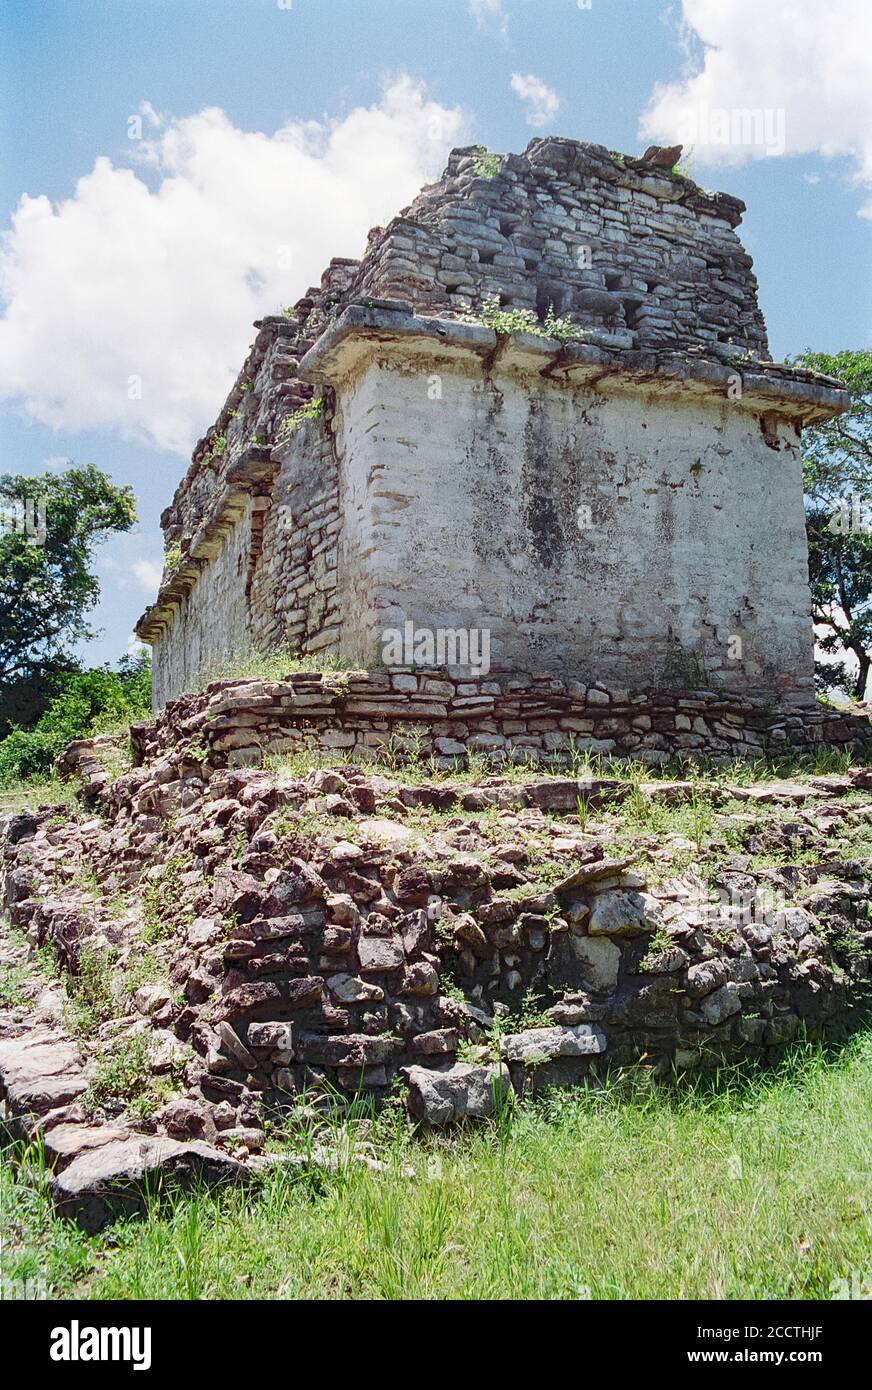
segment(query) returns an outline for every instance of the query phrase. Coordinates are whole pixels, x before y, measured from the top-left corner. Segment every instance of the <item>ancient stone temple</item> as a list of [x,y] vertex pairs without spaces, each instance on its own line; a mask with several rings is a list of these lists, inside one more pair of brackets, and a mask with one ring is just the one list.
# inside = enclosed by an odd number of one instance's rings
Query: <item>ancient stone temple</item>
[[[567,140],[535,140],[521,157],[455,150],[443,178],[371,241],[362,262],[335,261],[291,314],[263,319],[244,368],[164,516],[166,569],[158,598],[137,629],[154,647],[156,715],[125,734],[76,740],[56,762],[86,810],[48,806],[0,817],[0,894],[16,932],[0,949],[17,974],[0,1017],[0,1092],[4,1126],[29,1156],[38,1135],[57,1209],[90,1231],[144,1209],[169,1188],[374,1164],[376,1130],[343,1122],[318,1128],[318,1142],[272,1149],[275,1127],[301,1102],[307,1132],[321,1105],[342,1118],[342,1096],[403,1103],[414,1122],[437,1127],[503,1113],[512,1096],[651,1073],[665,1079],[750,1059],[775,1062],[792,1039],[842,1041],[869,1013],[872,942],[867,855],[872,743],[869,715],[815,704],[799,445],[802,426],[846,408],[839,383],[770,362],[749,259],[735,235],[743,205],[674,173],[664,151],[636,160]],[[735,763],[828,748],[803,779],[737,777]],[[276,649],[337,659],[250,664],[251,675],[208,679],[220,658]],[[868,762],[832,772],[834,746]],[[635,764],[669,767],[667,777],[641,777]]]
[[586,688],[653,691],[674,682],[801,708],[813,702],[812,645],[800,463],[800,429],[848,407],[839,383],[771,361],[750,260],[735,232],[745,205],[665,167],[568,139],[534,139],[523,155],[499,158],[475,148],[454,150],[444,174],[384,229],[374,229],[362,261],[335,260],[289,315],[264,318],[243,370],[163,517],[167,564],[159,595],[136,629],[154,648],[156,707],[187,690],[221,654],[278,648],[337,655],[367,670],[434,665],[476,678],[493,673],[548,673]]

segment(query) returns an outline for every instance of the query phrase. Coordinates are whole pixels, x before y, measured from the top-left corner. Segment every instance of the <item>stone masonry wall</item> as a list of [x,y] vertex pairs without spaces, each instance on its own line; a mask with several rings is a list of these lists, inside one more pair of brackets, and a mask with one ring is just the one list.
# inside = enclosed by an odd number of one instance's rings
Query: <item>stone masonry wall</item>
[[[615,845],[611,812],[632,794],[675,808],[701,794],[699,781],[657,781],[643,787],[607,776],[586,782],[587,814],[579,815],[577,777],[423,781],[346,766],[294,772],[220,767],[180,736],[164,753],[150,746],[146,763],[86,793],[102,812],[59,825],[49,807],[0,824],[3,890],[12,919],[34,947],[51,946],[61,966],[76,975],[84,951],[110,950],[119,970],[142,953],[140,922],[147,914],[162,978],[135,990],[126,1018],[100,1027],[102,1045],[136,1034],[145,1041],[159,1068],[175,1058],[184,1088],[150,1119],[174,1138],[233,1144],[237,1156],[264,1146],[263,1118],[326,1085],[384,1095],[398,1081],[413,1114],[435,1125],[490,1111],[494,1084],[519,1090],[577,1082],[605,1067],[644,1061],[666,1072],[749,1051],[764,1058],[806,1026],[815,1036],[844,1037],[867,1009],[870,952],[868,862],[851,855],[851,840],[868,828],[870,770],[752,786],[707,783],[720,857],[712,875],[687,859],[692,840],[641,833],[634,844]],[[0,1082],[18,1115],[31,1099],[42,1115],[86,1090],[87,1062],[57,1084],[54,1052],[10,1057],[0,1046]],[[258,696],[224,688],[212,692],[216,718],[230,693],[251,707]],[[525,1000],[538,999],[532,1023]],[[184,713],[173,705],[163,723]]]
[[410,300],[429,313],[462,314],[480,307],[483,297],[497,297],[504,306],[529,309],[543,317],[551,303],[557,316],[569,315],[581,325],[631,336],[638,346],[666,346],[767,355],[766,329],[757,302],[752,263],[735,233],[745,204],[727,195],[706,193],[690,179],[593,145],[562,139],[533,139],[524,154],[501,158],[496,176],[484,177],[485,162],[476,148],[453,150],[444,179],[422,191],[409,208],[392,222],[363,265],[352,292]]
[[[500,362],[485,370],[471,352],[455,364],[401,342],[377,347],[338,396],[336,435],[342,481],[343,528],[338,552],[348,600],[343,606],[342,654],[365,667],[381,664],[383,633],[410,620],[420,627],[489,631],[492,663],[506,669],[545,669],[583,679],[643,688],[657,681],[677,650],[695,658],[710,678],[738,691],[813,693],[807,561],[798,430],[788,421],[777,422],[766,440],[756,414],[723,397],[673,396],[660,386],[611,393],[583,382],[545,380],[534,364],[522,373]],[[426,388],[438,379],[438,399]]]
[[224,653],[246,650],[250,639],[245,597],[244,580],[251,543],[251,513],[252,501],[249,497],[244,514],[229,532],[214,559],[204,570],[196,587],[181,596],[172,630],[172,639],[158,638],[153,645],[153,688],[156,702],[161,705],[177,690],[193,687],[201,674]]
[[265,514],[260,563],[253,568],[250,592],[251,626],[264,650],[281,648],[308,653],[331,650],[338,644],[342,614],[337,601],[337,539],[340,528],[338,470],[329,422],[309,421],[300,423],[286,442],[279,445],[276,451],[280,464],[273,486],[270,507]]
[[[193,682],[216,660],[284,644],[297,651],[319,650],[335,644],[337,617],[331,598],[335,585],[336,479],[330,423],[321,417],[297,423],[292,417],[313,399],[313,386],[297,377],[298,362],[317,339],[357,263],[337,258],[290,315],[260,320],[252,349],[214,425],[195,448],[191,466],[162,517],[166,550],[165,569],[157,601],[140,619],[136,631],[154,646],[154,699],[156,707]],[[215,566],[221,572],[211,584],[200,584]]]
[[298,673],[279,681],[217,681],[198,694],[172,701],[157,719],[131,728],[135,760],[142,765],[192,740],[212,766],[258,764],[265,754],[311,750],[348,761],[366,762],[385,750],[398,757],[433,758],[437,769],[464,765],[470,752],[494,759],[559,766],[576,763],[587,753],[630,757],[656,766],[674,757],[758,758],[792,749],[827,744],[860,748],[872,742],[869,718],[826,709],[794,711],[758,700],[711,692],[669,693],[620,691],[542,676],[493,673],[486,678],[455,680],[445,672]]

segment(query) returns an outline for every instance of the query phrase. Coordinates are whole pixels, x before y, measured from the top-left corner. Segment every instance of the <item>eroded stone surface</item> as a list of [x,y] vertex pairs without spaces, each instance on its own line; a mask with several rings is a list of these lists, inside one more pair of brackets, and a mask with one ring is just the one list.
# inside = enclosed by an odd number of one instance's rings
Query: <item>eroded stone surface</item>
[[164,1137],[139,1136],[98,1145],[83,1151],[51,1179],[52,1196],[60,1214],[72,1218],[86,1231],[95,1232],[120,1215],[127,1215],[143,1209],[147,1192],[158,1193],[160,1184],[172,1183],[186,1189],[200,1181],[208,1185],[239,1181],[244,1177],[244,1167],[227,1154],[199,1141],[182,1142]]
[[529,1064],[550,1060],[556,1057],[572,1057],[602,1053],[606,1046],[605,1035],[599,1030],[584,1023],[573,1026],[532,1028],[518,1034],[508,1035],[503,1039],[503,1054],[507,1061]]
[[462,1063],[457,1063],[443,1070],[433,1070],[415,1066],[404,1069],[404,1076],[409,1088],[409,1108],[414,1117],[433,1126],[441,1126],[453,1123],[465,1118],[484,1118],[492,1114],[497,1103],[507,1095],[511,1083],[507,1069],[498,1065],[478,1066]]

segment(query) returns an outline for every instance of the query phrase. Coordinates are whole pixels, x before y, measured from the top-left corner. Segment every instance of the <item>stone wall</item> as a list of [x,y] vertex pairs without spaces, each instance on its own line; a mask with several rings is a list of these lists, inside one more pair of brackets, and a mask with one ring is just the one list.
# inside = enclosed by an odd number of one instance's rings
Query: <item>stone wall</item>
[[180,597],[170,640],[165,636],[158,637],[153,644],[153,689],[156,702],[161,706],[174,692],[195,687],[198,678],[226,653],[245,651],[251,642],[244,583],[251,543],[252,499],[248,498],[243,514],[221,542],[214,559],[204,568],[196,586]]
[[264,521],[260,560],[252,566],[250,590],[250,625],[263,649],[283,648],[304,653],[325,652],[338,646],[342,614],[337,595],[337,542],[340,529],[339,478],[330,422],[316,421],[301,422],[275,452],[279,464]]
[[501,158],[493,178],[484,176],[487,165],[476,147],[452,151],[443,180],[423,191],[389,227],[363,263],[351,293],[410,300],[426,312],[449,316],[480,308],[484,297],[497,297],[505,307],[526,308],[544,317],[550,305],[582,326],[628,335],[627,346],[701,347],[710,352],[768,354],[765,325],[756,300],[756,282],[749,257],[734,232],[746,205],[730,195],[705,193],[693,180],[592,144],[551,138],[532,140],[524,154]]
[[305,653],[324,652],[338,646],[340,615],[337,599],[337,537],[340,528],[337,467],[330,429],[321,420],[302,421],[286,434],[270,459],[262,449],[249,450],[238,460],[207,526],[202,526],[191,547],[202,557],[192,565],[189,558],[164,593],[165,601],[171,602],[171,620],[151,628],[153,648],[153,692],[157,708],[182,690],[197,688],[224,663],[253,650],[285,649]]
[[[312,287],[290,315],[270,317],[256,323],[257,334],[248,357],[214,425],[195,447],[192,464],[161,519],[166,547],[165,568],[157,599],[137,623],[137,633],[154,647],[154,700],[156,707],[195,682],[220,659],[281,645],[308,652],[332,646],[336,639],[335,585],[336,475],[331,432],[324,416],[298,422],[295,414],[313,400],[313,386],[297,376],[299,362],[321,333],[358,263],[338,258],[325,270],[320,287]],[[213,568],[218,572],[212,583],[200,584]]]
[[[385,1096],[396,1081],[413,1115],[435,1125],[490,1111],[496,1091],[576,1083],[604,1068],[643,1062],[665,1074],[748,1052],[765,1059],[805,1027],[814,1035],[842,1039],[867,1011],[870,957],[868,866],[850,848],[869,825],[870,770],[759,785],[665,781],[639,784],[601,776],[585,783],[586,815],[579,815],[577,778],[535,776],[424,783],[348,766],[294,773],[218,766],[183,736],[162,751],[142,740],[137,745],[148,761],[93,791],[101,813],[58,824],[56,809],[27,812],[0,823],[4,896],[13,922],[75,978],[85,952],[106,952],[120,978],[142,956],[144,923],[157,974],[128,997],[125,1016],[105,1021],[75,1049],[0,1048],[0,1082],[16,1116],[30,1105],[49,1126],[84,1122],[75,1104],[86,1089],[95,1051],[138,1036],[164,1076],[172,1063],[176,1093],[150,1118],[150,1132],[219,1144],[243,1159],[264,1145],[263,1122],[273,1110],[330,1087]],[[615,812],[630,795],[674,809],[706,797],[708,851],[681,835],[649,833],[644,818],[615,823]],[[126,1123],[117,1104],[96,1117],[103,1123]],[[214,691],[216,719],[229,692]],[[72,1200],[75,1172],[59,1189]]]
[[131,727],[134,755],[140,765],[192,740],[212,766],[258,764],[266,753],[314,751],[345,761],[365,762],[386,752],[398,760],[432,758],[437,769],[464,765],[470,752],[496,760],[559,766],[577,765],[586,753],[633,758],[656,766],[676,757],[747,759],[821,745],[868,747],[872,733],[868,716],[829,709],[775,707],[763,700],[707,691],[684,693],[618,690],[556,678],[493,672],[486,678],[457,680],[444,671],[410,672],[299,673],[278,681],[217,681],[203,692],[170,702],[158,719]]
[[383,632],[409,620],[423,627],[489,631],[492,661],[504,668],[541,669],[638,688],[659,680],[678,652],[691,655],[709,678],[735,690],[813,693],[807,561],[798,430],[794,419],[775,413],[765,436],[752,400],[732,400],[714,381],[630,382],[617,373],[593,386],[583,365],[548,378],[553,352],[535,339],[513,344],[487,364],[487,331],[433,333],[434,320],[418,320],[420,337],[404,329],[388,340],[388,314],[381,314],[378,337],[352,331],[331,350],[328,334],[309,357],[310,373],[337,388],[335,434],[342,482],[339,554],[347,601],[343,606],[342,652],[348,659],[370,667],[382,661]]

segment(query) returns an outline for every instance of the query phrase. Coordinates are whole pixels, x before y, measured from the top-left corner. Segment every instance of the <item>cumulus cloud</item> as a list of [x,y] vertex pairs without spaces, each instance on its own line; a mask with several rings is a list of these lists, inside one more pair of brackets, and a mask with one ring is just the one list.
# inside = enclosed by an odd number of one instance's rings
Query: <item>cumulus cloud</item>
[[511,79],[511,88],[520,98],[527,108],[526,113],[527,124],[536,129],[547,125],[557,113],[561,104],[559,96],[539,78],[532,74],[513,73]]
[[150,597],[156,596],[162,575],[163,567],[161,563],[150,559],[143,558],[134,561],[131,565],[132,572],[142,591]]
[[403,76],[388,83],[376,105],[356,108],[340,119],[289,123],[271,135],[240,130],[216,107],[180,119],[164,117],[143,104],[145,138],[131,142],[135,167],[125,168],[101,156],[70,198],[54,206],[46,196],[22,196],[0,251],[0,293],[6,309],[0,324],[0,392],[17,399],[28,416],[57,428],[119,430],[124,436],[184,454],[212,419],[244,358],[253,319],[299,298],[319,277],[330,255],[361,255],[369,227],[387,221],[443,166],[446,151],[466,134],[464,114],[429,100],[422,87]]
[[[867,0],[829,0],[829,4],[797,4],[795,0],[730,0],[682,0],[683,38],[691,55],[688,72],[680,81],[657,86],[640,120],[640,138],[693,145],[695,158],[706,164],[738,164],[750,158],[817,153],[827,157],[846,156],[856,161],[855,181],[872,191],[872,9]],[[872,218],[872,195],[861,213]]]

